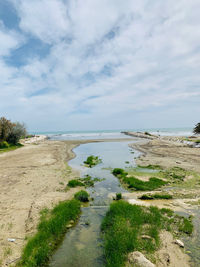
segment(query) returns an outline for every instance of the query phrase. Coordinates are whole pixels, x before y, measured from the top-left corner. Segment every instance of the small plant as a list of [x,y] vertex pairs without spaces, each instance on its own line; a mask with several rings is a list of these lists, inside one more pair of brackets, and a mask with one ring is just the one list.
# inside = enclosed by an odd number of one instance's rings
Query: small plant
[[122,194],[120,193],[116,193],[116,200],[118,200],[122,199]]
[[140,197],[139,198],[139,199],[143,200],[147,200],[162,199],[172,199],[172,196],[169,194],[154,194],[150,195],[145,194]]
[[1,143],[0,141],[0,149],[7,148],[9,147],[9,145],[6,141],[2,141]]
[[91,168],[96,165],[102,162],[102,161],[98,156],[94,156],[92,155],[88,157],[86,161],[84,161],[84,163],[87,167]]
[[120,177],[128,175],[127,174],[123,169],[119,168],[115,168],[114,170],[113,168],[112,174],[115,176]]
[[82,202],[88,202],[89,200],[89,195],[86,191],[82,190],[78,192],[77,192],[74,197],[76,197],[74,198]]
[[80,186],[84,186],[84,184],[78,180],[71,180],[69,181],[67,186],[70,187],[74,188],[75,187]]

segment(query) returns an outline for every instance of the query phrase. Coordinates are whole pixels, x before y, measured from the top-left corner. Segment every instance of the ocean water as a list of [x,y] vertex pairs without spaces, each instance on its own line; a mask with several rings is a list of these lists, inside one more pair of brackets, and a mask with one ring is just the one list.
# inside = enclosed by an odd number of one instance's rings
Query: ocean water
[[55,140],[78,140],[99,139],[116,139],[127,138],[127,136],[120,132],[126,131],[143,132],[147,131],[152,134],[154,134],[162,136],[191,136],[192,134],[192,128],[187,127],[189,128],[157,128],[147,129],[149,128],[143,129],[129,129],[111,130],[91,131],[71,131],[43,132],[32,132],[32,134],[42,134],[47,135],[50,139]]

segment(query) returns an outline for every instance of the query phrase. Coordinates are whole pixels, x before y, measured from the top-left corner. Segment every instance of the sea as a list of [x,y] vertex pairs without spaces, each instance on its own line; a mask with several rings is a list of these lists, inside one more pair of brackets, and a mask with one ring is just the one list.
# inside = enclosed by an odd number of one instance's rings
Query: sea
[[59,131],[35,132],[31,132],[32,134],[41,135],[45,135],[49,137],[50,139],[55,140],[79,140],[100,139],[116,139],[127,138],[127,135],[126,135],[122,133],[126,131],[141,132],[149,132],[150,134],[154,134],[162,136],[185,136],[187,137],[192,135],[192,128],[186,127],[188,128],[157,128],[147,129],[149,128],[143,129],[128,129],[112,130],[80,131]]

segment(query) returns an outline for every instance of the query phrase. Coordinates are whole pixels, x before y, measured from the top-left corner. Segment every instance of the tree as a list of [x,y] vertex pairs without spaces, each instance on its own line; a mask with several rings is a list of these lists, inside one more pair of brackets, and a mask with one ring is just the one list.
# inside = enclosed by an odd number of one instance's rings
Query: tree
[[14,125],[15,124],[11,123],[11,121],[6,119],[5,117],[1,117],[0,120],[0,142],[5,141],[7,141],[7,139],[9,135],[10,134],[12,129],[13,129]]
[[16,145],[19,142],[20,138],[24,137],[28,134],[27,133],[25,125],[18,122],[16,122],[10,132],[8,136],[7,141],[8,143]]
[[200,134],[200,123],[197,123],[194,128],[193,131],[194,134]]

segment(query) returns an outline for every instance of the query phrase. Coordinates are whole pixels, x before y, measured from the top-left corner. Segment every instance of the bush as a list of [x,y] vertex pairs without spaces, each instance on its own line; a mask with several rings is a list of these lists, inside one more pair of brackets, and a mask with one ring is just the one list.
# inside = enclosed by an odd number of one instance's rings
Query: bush
[[127,175],[127,174],[123,169],[119,168],[115,168],[114,170],[113,168],[112,174],[115,176],[120,176],[121,177]]
[[161,199],[172,199],[172,196],[169,194],[155,194],[149,195],[145,194],[140,197],[138,198],[142,200],[146,200]]
[[88,202],[89,200],[89,195],[86,191],[82,190],[78,192],[77,192],[74,197],[76,197],[74,198],[82,202]]
[[122,194],[120,193],[116,193],[116,200],[118,200],[122,199]]
[[197,123],[194,128],[193,131],[194,134],[200,134],[200,123]]
[[94,156],[92,155],[88,157],[86,161],[83,162],[87,165],[87,166],[91,168],[96,165],[102,162],[102,161],[98,156]]
[[7,148],[9,147],[9,145],[6,141],[2,141],[1,143],[0,141],[0,149]]
[[68,182],[68,186],[73,188],[79,186],[83,186],[85,185],[81,182],[77,180],[71,180]]
[[6,119],[7,118],[1,117],[0,120],[0,141],[7,141],[7,139],[11,131],[14,126],[13,122],[12,124],[11,121]]
[[19,142],[20,138],[25,137],[27,134],[27,132],[24,124],[20,124],[18,121],[12,128],[7,138],[7,141],[12,144],[16,145]]

